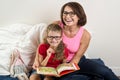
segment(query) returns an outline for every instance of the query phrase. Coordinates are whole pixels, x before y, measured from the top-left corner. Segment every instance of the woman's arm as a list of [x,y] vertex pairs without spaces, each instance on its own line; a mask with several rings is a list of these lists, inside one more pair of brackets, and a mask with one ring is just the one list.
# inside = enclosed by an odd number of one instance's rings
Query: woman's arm
[[60,24],[62,22],[59,20],[57,21],[52,22],[55,24]]
[[67,59],[63,59],[63,63],[67,63]]
[[81,39],[80,46],[80,47],[77,52],[73,58],[70,63],[76,62],[74,63],[79,63],[80,60],[82,56],[83,56],[89,45],[91,37],[90,33],[89,33],[85,28]]

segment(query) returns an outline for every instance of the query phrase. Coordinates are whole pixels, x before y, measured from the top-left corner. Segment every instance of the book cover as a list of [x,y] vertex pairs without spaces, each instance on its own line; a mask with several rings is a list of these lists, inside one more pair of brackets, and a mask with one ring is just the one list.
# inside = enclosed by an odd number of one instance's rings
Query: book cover
[[57,68],[49,67],[39,67],[37,70],[38,75],[39,74],[46,75],[59,77],[64,75],[75,71],[80,69],[78,65],[75,63],[70,64],[66,63],[62,63],[64,64],[60,64]]

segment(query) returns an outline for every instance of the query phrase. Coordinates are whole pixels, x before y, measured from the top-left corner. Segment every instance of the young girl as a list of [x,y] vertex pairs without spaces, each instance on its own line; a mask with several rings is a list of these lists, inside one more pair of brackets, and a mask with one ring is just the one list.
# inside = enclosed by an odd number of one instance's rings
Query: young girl
[[[61,38],[62,34],[62,29],[59,25],[55,24],[51,24],[47,27],[45,36],[44,41],[44,43],[39,45],[37,51],[37,52],[33,66],[33,70],[34,68],[35,70],[40,66],[46,66],[55,67],[55,68],[60,64],[67,61],[66,60],[66,59],[68,55],[68,53],[67,55],[68,51],[65,47],[62,41],[62,36]],[[53,80],[54,77],[49,76],[45,76],[36,74],[32,74],[30,77],[30,80],[40,80],[44,78],[44,80]]]

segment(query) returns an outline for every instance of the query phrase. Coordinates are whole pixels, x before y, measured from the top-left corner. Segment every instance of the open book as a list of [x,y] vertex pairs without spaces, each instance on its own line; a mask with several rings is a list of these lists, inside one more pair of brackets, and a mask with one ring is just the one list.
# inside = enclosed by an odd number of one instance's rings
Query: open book
[[46,75],[59,77],[66,74],[73,72],[80,69],[78,65],[75,63],[69,64],[71,63],[67,64],[69,63],[62,63],[64,64],[60,64],[57,68],[51,67],[39,67],[37,70],[38,75],[39,74]]

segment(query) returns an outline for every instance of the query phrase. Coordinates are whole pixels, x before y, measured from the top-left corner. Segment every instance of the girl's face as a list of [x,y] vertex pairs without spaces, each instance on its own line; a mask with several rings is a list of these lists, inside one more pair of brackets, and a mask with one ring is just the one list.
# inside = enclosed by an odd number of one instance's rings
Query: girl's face
[[66,6],[64,9],[63,16],[63,20],[67,27],[68,26],[77,26],[77,25],[79,18],[78,17],[74,12],[69,6]]
[[61,33],[62,32],[56,31],[49,31],[47,36],[47,40],[50,45],[50,47],[56,48],[62,40]]

